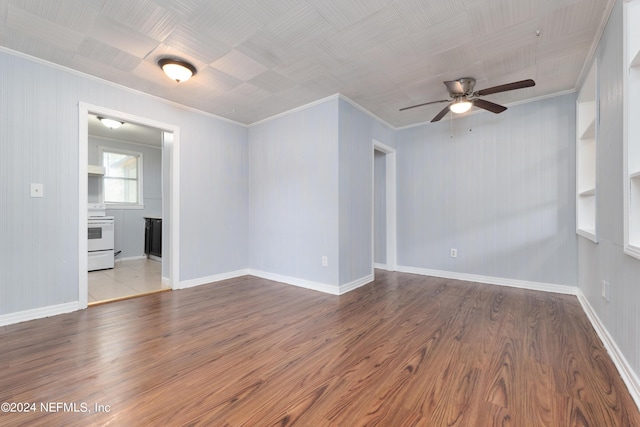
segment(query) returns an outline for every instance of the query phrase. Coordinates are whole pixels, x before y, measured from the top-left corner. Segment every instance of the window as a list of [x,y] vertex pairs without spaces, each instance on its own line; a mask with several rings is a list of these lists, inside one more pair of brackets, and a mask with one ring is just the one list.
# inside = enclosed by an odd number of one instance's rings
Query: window
[[142,184],[142,173],[143,157],[142,153],[132,152],[104,147],[100,147],[100,151],[102,156],[102,164],[105,169],[105,174],[103,178],[103,192],[104,202],[112,208],[116,207],[119,208],[143,209]]

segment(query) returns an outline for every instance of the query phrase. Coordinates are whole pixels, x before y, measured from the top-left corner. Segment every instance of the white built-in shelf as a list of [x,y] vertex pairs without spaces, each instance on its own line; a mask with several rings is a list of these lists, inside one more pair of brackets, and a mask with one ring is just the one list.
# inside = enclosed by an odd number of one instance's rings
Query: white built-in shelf
[[597,142],[598,96],[597,85],[596,62],[594,62],[583,84],[577,99],[576,148],[576,233],[597,243],[596,199],[597,152]]
[[640,24],[640,0],[630,0],[623,3],[625,23],[624,30],[625,62],[627,72],[624,73],[623,90],[625,94],[624,141],[624,172],[625,176],[624,207],[624,252],[631,256],[640,259],[640,123],[637,119],[640,115]]

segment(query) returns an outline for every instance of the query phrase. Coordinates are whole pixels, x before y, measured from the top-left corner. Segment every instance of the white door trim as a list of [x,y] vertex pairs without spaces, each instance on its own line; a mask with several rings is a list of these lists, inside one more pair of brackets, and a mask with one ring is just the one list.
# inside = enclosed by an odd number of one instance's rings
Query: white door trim
[[[173,289],[177,289],[179,282],[179,239],[180,209],[179,191],[180,165],[180,128],[177,126],[138,116],[86,103],[79,102],[79,144],[78,148],[79,158],[78,170],[79,196],[78,260],[79,269],[78,273],[79,293],[79,308],[84,310],[88,305],[87,247],[88,162],[88,114],[93,113],[124,121],[153,127],[173,133],[173,142],[167,146],[170,159],[169,177],[170,175],[169,201],[170,205],[169,238],[170,243],[169,252],[170,263],[169,268],[169,286]],[[167,196],[163,190],[163,197]]]
[[[393,148],[377,140],[372,139],[373,149],[381,152],[385,154],[385,169],[386,173],[385,177],[386,185],[385,191],[386,195],[386,263],[388,271],[395,271],[397,266],[396,233],[396,150]],[[372,216],[374,207],[372,201]],[[372,243],[373,241],[373,229],[372,231]],[[372,254],[372,265],[374,259]]]

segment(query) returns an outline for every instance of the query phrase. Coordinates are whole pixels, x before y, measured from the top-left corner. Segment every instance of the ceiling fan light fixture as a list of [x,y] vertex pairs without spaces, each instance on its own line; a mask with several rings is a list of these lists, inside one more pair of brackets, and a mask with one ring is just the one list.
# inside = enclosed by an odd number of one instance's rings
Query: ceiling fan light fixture
[[101,117],[97,117],[100,122],[106,127],[110,129],[117,129],[123,125],[125,123],[120,121],[113,119]]
[[469,111],[473,104],[472,102],[465,98],[459,98],[461,99],[457,99],[451,104],[449,106],[450,111],[457,114],[461,114],[466,112]]
[[158,64],[169,78],[179,83],[189,80],[192,76],[196,74],[196,68],[191,64],[185,61],[180,60],[176,59],[166,58],[158,60]]

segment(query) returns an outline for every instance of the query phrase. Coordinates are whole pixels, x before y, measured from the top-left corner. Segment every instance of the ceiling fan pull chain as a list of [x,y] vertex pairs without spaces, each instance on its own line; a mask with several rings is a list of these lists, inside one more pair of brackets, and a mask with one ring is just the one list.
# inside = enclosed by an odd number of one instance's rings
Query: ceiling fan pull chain
[[450,139],[453,140],[453,114],[450,114]]

